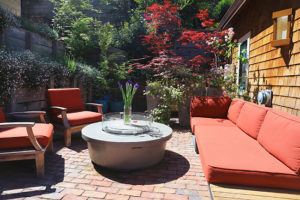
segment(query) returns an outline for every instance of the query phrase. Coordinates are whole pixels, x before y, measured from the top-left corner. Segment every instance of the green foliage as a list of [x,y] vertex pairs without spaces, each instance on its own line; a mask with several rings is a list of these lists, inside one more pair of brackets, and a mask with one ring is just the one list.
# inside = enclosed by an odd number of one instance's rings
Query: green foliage
[[53,25],[54,29],[58,31],[59,37],[61,40],[65,41],[66,47],[71,55],[79,60],[81,60],[86,57],[89,50],[97,47],[97,35],[96,33],[98,28],[102,23],[94,17],[96,15],[100,13],[100,11],[94,9],[91,4],[90,0],[52,0],[54,6],[54,10]]
[[212,17],[217,21],[215,22],[219,22],[227,11],[231,5],[234,1],[235,0],[222,0],[217,3],[217,4],[214,8],[212,12]]
[[71,59],[64,61],[67,65],[62,64],[34,54],[28,50],[20,52],[10,52],[3,49],[0,52],[0,73],[6,76],[0,76],[0,103],[4,103],[9,101],[12,94],[19,88],[28,88],[35,89],[40,87],[44,87],[48,85],[50,81],[50,77],[54,77],[55,81],[55,87],[59,87],[63,86],[61,82],[70,81],[75,78],[77,79],[78,83],[82,85],[87,88],[91,87],[98,90],[102,89],[103,78],[99,70],[90,66],[80,63],[78,63]]
[[90,0],[52,0],[52,2],[54,6],[54,10],[53,25],[54,27],[58,32],[60,36],[65,36],[67,37],[70,33],[70,29],[75,22],[82,19],[86,18],[91,17],[100,11],[94,10]]
[[[154,4],[155,3],[163,4],[162,3],[166,0],[134,0],[137,5],[137,7],[139,10],[143,10],[143,11],[148,7]],[[195,0],[172,0],[172,3],[182,8],[182,9],[184,8],[193,2]]]
[[114,33],[114,37],[113,46],[121,49],[126,50],[131,58],[135,58],[144,56],[147,52],[146,49],[141,43],[140,35],[142,35],[146,33],[146,25],[144,20],[141,16],[136,13],[132,13],[130,19],[127,21],[123,22],[115,29]]
[[58,33],[53,29],[46,24],[35,23],[28,19],[22,17],[20,18],[19,19],[22,29],[23,28],[27,30],[32,32],[37,33],[48,38],[56,40],[58,39]]
[[6,10],[1,7],[0,8],[0,33],[2,33],[5,28],[9,26],[19,26],[20,24],[20,23],[16,16],[10,12]]
[[86,50],[90,48],[96,48],[97,46],[97,36],[96,36],[94,27],[96,23],[93,18],[88,17],[86,18],[82,18],[75,21],[74,22],[71,26],[72,30],[68,36],[63,37],[64,40],[66,44],[66,46],[69,51],[69,53],[75,57],[84,58],[86,54]]
[[189,4],[186,7],[180,11],[180,16],[182,19],[182,23],[183,27],[191,29],[196,29],[203,28],[199,20],[195,18],[195,15],[199,12],[199,8],[200,10],[204,10],[209,9],[209,14],[214,6],[214,2],[210,0],[204,0],[200,1],[194,0]]

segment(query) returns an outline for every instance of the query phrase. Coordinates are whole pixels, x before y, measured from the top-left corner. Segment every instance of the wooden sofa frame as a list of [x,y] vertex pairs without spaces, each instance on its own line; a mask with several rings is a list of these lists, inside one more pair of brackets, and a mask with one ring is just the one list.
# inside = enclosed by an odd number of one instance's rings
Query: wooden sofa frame
[[[7,128],[26,127],[27,133],[30,141],[33,146],[33,148],[26,148],[15,150],[0,150],[0,162],[19,160],[34,159],[35,159],[36,167],[36,175],[39,177],[44,176],[44,155],[46,151],[53,152],[53,142],[51,137],[49,144],[45,147],[42,147],[37,140],[34,135],[32,128],[35,124],[34,122],[6,122],[4,123],[0,123],[0,128],[3,129]],[[23,115],[39,115],[42,123],[46,123],[44,116],[47,113],[43,111],[30,111],[26,112],[21,112],[9,113],[8,115],[12,116]]]
[[[61,124],[55,123],[54,122],[56,128],[61,129],[64,131],[65,145],[65,146],[69,147],[71,144],[71,134],[75,132],[82,131],[80,130],[91,123],[74,126],[71,126],[67,118],[67,108],[56,106],[51,106],[50,109],[54,109],[59,110],[61,115],[62,115],[63,127]],[[85,105],[90,106],[97,107],[97,112],[103,114],[102,109],[103,105],[102,104],[92,103],[85,103]]]

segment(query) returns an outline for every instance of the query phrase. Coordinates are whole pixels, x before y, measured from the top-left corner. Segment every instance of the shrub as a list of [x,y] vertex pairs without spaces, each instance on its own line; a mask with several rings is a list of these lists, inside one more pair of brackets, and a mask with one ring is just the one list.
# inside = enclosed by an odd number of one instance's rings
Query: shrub
[[8,26],[12,26],[10,25],[16,26],[20,26],[20,23],[16,16],[10,12],[9,12],[4,9],[0,7],[0,33],[2,33],[4,29]]
[[66,65],[34,54],[28,50],[20,52],[10,52],[3,49],[0,52],[0,73],[6,76],[0,76],[0,102],[6,103],[10,100],[11,96],[16,90],[18,88],[28,88],[35,89],[40,87],[44,87],[48,85],[50,81],[50,77],[55,77],[55,87],[61,87],[63,82],[67,80],[73,80],[75,77],[84,87],[88,88],[90,87],[97,90],[102,89],[103,81],[102,75],[97,69],[87,65],[80,63],[68,61],[75,66],[73,70],[69,69]]

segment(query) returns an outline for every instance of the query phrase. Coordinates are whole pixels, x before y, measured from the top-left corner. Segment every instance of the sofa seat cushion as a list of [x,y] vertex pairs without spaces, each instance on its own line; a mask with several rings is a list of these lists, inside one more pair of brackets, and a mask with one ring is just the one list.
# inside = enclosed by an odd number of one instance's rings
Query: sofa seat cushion
[[[19,127],[15,128],[5,129],[0,129],[0,149],[13,149],[24,148],[33,147],[29,139],[26,128],[24,127]],[[33,127],[33,132],[37,140],[41,146],[46,147],[49,143],[52,137],[53,131],[53,126],[52,124],[48,124],[36,123]]]
[[190,121],[191,125],[192,132],[193,134],[195,130],[195,126],[200,125],[208,125],[225,126],[235,126],[235,124],[229,120],[227,119],[217,118],[213,118],[197,117],[191,117]]
[[263,122],[268,109],[266,108],[253,103],[247,102],[246,102],[242,108],[236,124],[241,129],[250,136],[256,139],[258,135],[260,129]]
[[300,175],[300,118],[280,111],[270,110],[267,114],[260,130],[258,137],[258,142],[269,152],[284,163],[293,170]]
[[232,99],[231,103],[228,110],[227,117],[230,120],[234,123],[236,124],[242,108],[243,106],[243,105],[247,102],[240,99],[234,98],[236,99]]
[[196,126],[195,130],[195,134],[197,142],[203,170],[207,181],[211,183],[222,183],[248,185],[253,186],[276,187],[281,188],[300,189],[300,177],[293,171],[280,161],[266,151],[257,141],[246,134],[236,127],[212,126]]
[[[102,120],[102,114],[96,112],[86,111],[79,111],[81,112],[77,112],[67,113],[67,118],[70,125],[73,126],[85,124],[96,122],[98,122]],[[56,122],[60,123],[64,123],[62,121],[62,115],[58,115],[57,118]]]
[[191,99],[190,110],[190,116],[193,117],[209,117],[222,118],[226,118],[227,113],[231,100],[229,97],[213,97],[201,96],[199,97],[195,97]]

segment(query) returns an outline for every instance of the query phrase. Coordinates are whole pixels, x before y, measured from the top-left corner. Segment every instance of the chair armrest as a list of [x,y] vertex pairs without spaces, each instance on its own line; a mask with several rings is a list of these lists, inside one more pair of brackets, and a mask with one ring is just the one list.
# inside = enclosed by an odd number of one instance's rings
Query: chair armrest
[[51,106],[50,109],[53,109],[60,110],[62,117],[63,123],[65,128],[68,129],[70,128],[70,125],[67,118],[67,108],[56,106]]
[[63,111],[67,111],[67,108],[56,106],[51,106],[50,109],[55,109]]
[[45,119],[44,115],[45,117],[46,112],[44,111],[27,111],[23,112],[16,112],[8,113],[9,116],[14,116],[29,115],[39,115],[40,117],[40,119],[42,123],[46,123]]
[[0,128],[8,128],[23,127],[33,127],[35,123],[33,122],[8,122],[4,123],[0,123]]
[[102,109],[103,105],[104,104],[90,103],[85,103],[85,105],[90,106],[98,107],[97,108],[98,113],[104,114],[103,113]]
[[22,127],[26,127],[27,132],[29,139],[31,143],[37,151],[39,151],[43,150],[43,149],[35,137],[33,132],[32,127],[36,124],[33,122],[10,122],[6,123],[0,123],[0,128],[11,128]]

